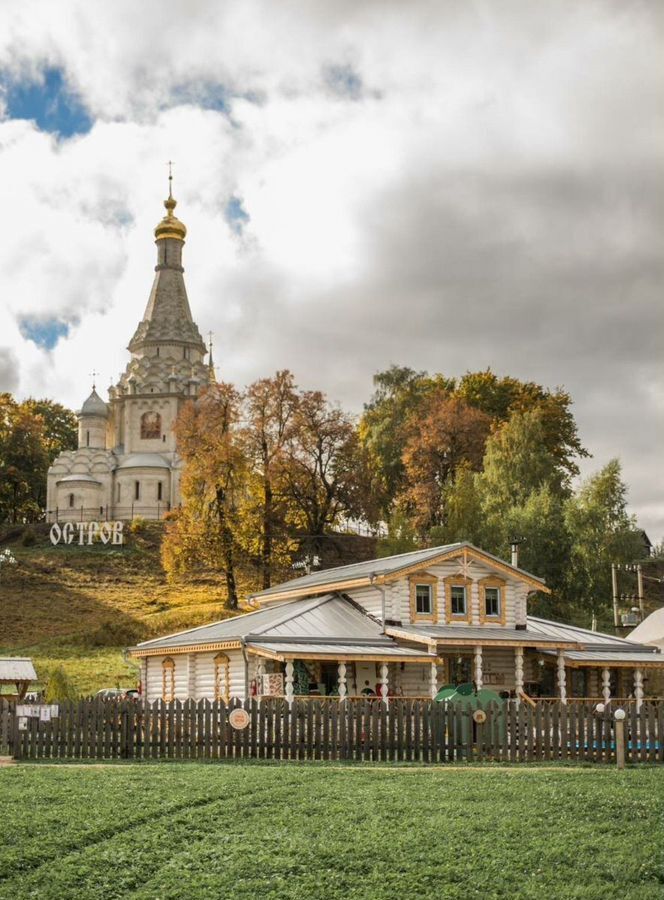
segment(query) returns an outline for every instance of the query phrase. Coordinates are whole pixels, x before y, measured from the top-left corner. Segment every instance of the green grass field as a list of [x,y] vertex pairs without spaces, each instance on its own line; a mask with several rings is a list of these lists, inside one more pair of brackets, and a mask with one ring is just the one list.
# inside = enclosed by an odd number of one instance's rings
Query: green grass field
[[431,769],[310,765],[215,765],[176,763],[153,765],[52,766],[28,765],[1,770],[0,898],[173,898],[366,898],[372,900],[411,898],[592,898],[596,900],[660,900],[664,895],[664,771],[646,768],[621,772],[596,768],[495,768]]

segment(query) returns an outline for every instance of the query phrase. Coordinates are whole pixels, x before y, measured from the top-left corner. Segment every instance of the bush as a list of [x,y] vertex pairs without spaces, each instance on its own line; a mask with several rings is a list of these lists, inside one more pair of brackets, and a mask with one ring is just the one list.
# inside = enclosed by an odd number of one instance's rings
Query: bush
[[45,694],[45,700],[47,703],[60,702],[66,700],[74,700],[78,698],[78,692],[62,666],[58,666],[51,671],[48,677]]
[[31,528],[26,528],[23,532],[21,540],[21,544],[25,547],[29,547],[35,545],[36,541],[36,536],[34,532]]
[[142,517],[135,517],[132,521],[129,527],[130,532],[133,534],[138,534],[143,532],[146,530],[147,524],[146,520]]

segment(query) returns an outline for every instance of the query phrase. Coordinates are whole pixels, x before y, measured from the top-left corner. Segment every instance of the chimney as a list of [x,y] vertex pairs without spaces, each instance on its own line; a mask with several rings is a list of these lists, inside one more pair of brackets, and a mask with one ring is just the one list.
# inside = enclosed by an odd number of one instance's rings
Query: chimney
[[519,565],[519,542],[515,540],[511,544],[511,565],[517,569]]

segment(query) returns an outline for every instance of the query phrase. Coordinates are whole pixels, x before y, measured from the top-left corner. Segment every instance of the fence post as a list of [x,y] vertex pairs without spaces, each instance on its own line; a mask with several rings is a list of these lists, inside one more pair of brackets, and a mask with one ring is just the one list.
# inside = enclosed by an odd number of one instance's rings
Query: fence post
[[624,727],[625,711],[622,709],[617,709],[614,714],[615,724],[616,757],[617,769],[625,769],[625,744]]

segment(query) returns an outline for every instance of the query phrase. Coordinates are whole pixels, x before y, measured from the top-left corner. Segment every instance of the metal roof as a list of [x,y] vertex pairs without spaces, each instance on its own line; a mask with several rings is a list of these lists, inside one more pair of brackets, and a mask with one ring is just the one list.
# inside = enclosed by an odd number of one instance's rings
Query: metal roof
[[272,642],[268,640],[264,641],[252,641],[248,642],[249,649],[263,650],[271,654],[309,658],[324,656],[346,657],[350,656],[365,657],[393,657],[403,659],[413,659],[420,660],[424,657],[432,659],[430,655],[415,649],[401,647],[392,640],[368,643],[336,642],[324,643],[300,641],[284,642]]
[[414,640],[428,639],[447,642],[452,645],[456,642],[474,641],[479,644],[496,643],[519,643],[525,645],[541,647],[550,644],[567,644],[572,647],[578,646],[581,642],[576,639],[564,638],[539,632],[535,633],[528,629],[524,630],[502,627],[469,626],[461,625],[407,625],[398,626],[388,626],[386,630],[388,634],[407,639],[407,635],[412,635]]
[[138,651],[213,643],[220,641],[262,638],[325,639],[337,641],[380,640],[385,643],[392,643],[383,635],[381,625],[358,608],[354,603],[338,594],[328,594],[305,600],[295,600],[171,635],[140,643],[134,650]]
[[565,659],[571,662],[587,663],[593,665],[604,663],[631,663],[638,667],[639,665],[658,666],[664,667],[664,654],[657,652],[651,647],[641,652],[634,651],[598,650],[576,651],[565,651],[564,655]]
[[0,658],[0,682],[8,682],[13,683],[19,681],[23,682],[26,681],[30,682],[37,681],[37,674],[34,668],[31,658]]
[[382,576],[397,573],[420,563],[424,563],[455,550],[466,548],[511,569],[516,573],[544,584],[543,580],[521,569],[513,567],[508,563],[467,542],[458,542],[450,544],[366,561],[333,568],[295,578],[255,594],[251,595],[252,599],[264,600],[297,590],[303,595],[318,588],[332,583],[341,584],[362,579],[369,579],[373,576]]
[[121,461],[117,468],[119,469],[130,468],[170,468],[170,464],[164,457],[157,453],[135,453],[129,455]]

